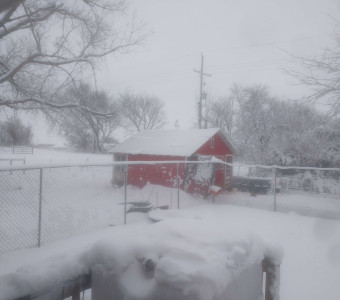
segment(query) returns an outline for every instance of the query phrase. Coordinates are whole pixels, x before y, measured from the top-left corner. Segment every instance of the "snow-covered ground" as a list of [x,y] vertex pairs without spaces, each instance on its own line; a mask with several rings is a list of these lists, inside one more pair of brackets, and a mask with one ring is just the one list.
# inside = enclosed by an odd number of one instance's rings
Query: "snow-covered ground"
[[[25,165],[28,166],[37,165],[41,165],[70,164],[74,164],[99,163],[97,164],[106,163],[112,163],[113,159],[112,154],[92,154],[88,153],[60,151],[51,149],[46,149],[34,148],[34,154],[12,154],[12,148],[4,147],[0,147],[0,159],[25,159]],[[0,161],[0,167],[6,167],[10,166],[10,161]],[[24,165],[22,161],[13,161],[13,166],[22,166]]]
[[[245,232],[254,233],[267,243],[280,244],[283,250],[283,258],[281,269],[280,300],[317,300],[321,299],[336,300],[340,299],[340,222],[296,215],[259,210],[222,204],[210,204],[197,206],[177,211],[153,211],[153,218],[164,219],[170,219],[173,236],[184,239],[182,243],[188,243],[185,227],[207,226],[209,228],[200,232],[202,254],[208,248],[215,235],[211,236],[211,232],[224,233],[227,240],[233,233]],[[143,240],[143,231],[147,234],[150,230],[148,226],[158,226],[157,230],[161,230],[159,225],[142,225],[146,220],[142,223],[112,227],[57,242],[50,243],[40,248],[22,250],[0,255],[0,294],[5,295],[19,289],[38,287],[60,279],[67,275],[74,275],[86,271],[88,266],[83,257],[93,251],[92,247],[99,239],[112,244],[118,243],[126,237],[136,236],[144,255],[154,256],[157,249],[153,248],[149,236]],[[183,268],[188,265],[184,263],[191,256],[190,252],[176,256],[176,265],[181,263]],[[108,265],[118,252],[110,251],[102,252],[102,259],[108,259]],[[130,260],[133,253],[128,251],[121,259]],[[167,246],[173,250],[177,248],[176,242]],[[164,239],[169,232],[164,225]],[[188,289],[191,283],[187,281]]]
[[[44,169],[42,180],[41,244],[51,241],[111,225],[124,224],[124,189],[111,186],[112,166],[71,167]],[[39,220],[39,170],[25,170],[27,171],[0,172],[0,222],[1,234],[0,253],[17,249],[36,246],[38,242]],[[325,198],[321,195],[300,191],[292,193],[277,193],[276,204],[277,211],[298,213],[304,215],[322,217],[340,220],[340,201],[336,199]],[[178,204],[177,189],[151,185],[147,185],[141,190],[128,185],[127,192],[127,202],[142,201],[151,202],[154,207],[165,206],[172,208],[185,208],[208,201],[194,198],[180,190]],[[24,155],[28,166],[63,164],[103,164],[112,162],[112,156],[83,153],[76,153],[43,149],[35,149],[34,155]],[[216,197],[215,202],[270,210],[274,209],[274,195],[259,195],[253,196],[247,192],[235,192],[224,193]],[[2,148],[0,152],[0,158],[17,158],[22,156],[16,154],[11,154],[11,148]],[[9,163],[3,160],[0,165],[5,166]],[[131,217],[128,213],[127,222]]]
[[[340,199],[334,199],[318,194],[309,194],[308,192],[296,191],[293,193],[277,193],[276,198],[276,211],[317,217],[331,219],[340,220]],[[273,211],[274,209],[274,197],[272,194],[266,195],[259,194],[255,195],[245,192],[235,191],[224,193],[216,197],[215,202],[220,203],[249,207]]]
[[[115,187],[110,183],[112,176],[112,166],[78,168],[80,167],[45,169],[43,173],[42,188],[41,226],[41,245],[51,241],[108,226],[124,224],[124,207],[125,195],[123,187]],[[0,172],[0,189],[1,193],[0,200],[0,222],[1,234],[0,253],[27,247],[35,247],[38,243],[39,219],[39,170],[25,170],[27,171]],[[170,208],[178,208],[177,189],[151,185],[146,185],[142,190],[132,186],[127,187],[127,202],[151,202],[153,207],[166,206]],[[180,208],[196,205],[205,201],[191,197],[180,190]],[[131,222],[131,214],[127,214],[127,222]],[[127,210],[132,206],[128,203]]]
[[[177,210],[177,189],[148,185],[143,189],[128,187],[128,201],[150,201],[155,206],[168,205],[171,211],[152,211],[152,218],[161,219],[172,219],[177,236],[181,237],[181,226],[186,227],[184,219],[194,220],[198,224],[209,224],[211,231],[224,231],[228,234],[232,231],[255,232],[265,243],[276,243],[282,246],[284,253],[281,269],[281,278],[280,299],[287,300],[340,299],[340,221],[323,219],[314,216],[329,217],[339,220],[340,212],[340,201],[302,193],[297,194],[277,193],[277,213],[273,212],[273,195],[260,195],[252,196],[248,193],[232,192],[217,196],[213,204],[180,191],[180,204],[181,210]],[[115,241],[120,234],[132,235],[141,228],[156,225],[141,225],[150,222],[143,213],[132,213],[127,216],[128,226],[122,225],[124,215],[123,213],[124,189],[112,187],[111,183],[112,167],[75,168],[52,169],[44,174],[42,229],[42,247],[21,250],[0,254],[0,300],[4,299],[18,287],[38,288],[57,280],[65,274],[72,275],[83,272],[89,266],[82,258],[90,253],[93,246],[100,239]],[[0,240],[0,251],[8,251],[4,243],[9,243],[12,248],[36,246],[37,240],[38,215],[37,182],[39,174],[32,171],[0,178],[1,197]],[[35,155],[25,155],[27,165],[70,163],[112,163],[112,156],[72,153],[40,149],[35,149]],[[22,155],[12,155],[9,149],[1,149],[0,158],[22,157]],[[209,242],[209,234],[202,234],[203,241]],[[179,261],[185,262],[185,256],[180,256]],[[301,215],[310,215],[315,217],[306,217]]]

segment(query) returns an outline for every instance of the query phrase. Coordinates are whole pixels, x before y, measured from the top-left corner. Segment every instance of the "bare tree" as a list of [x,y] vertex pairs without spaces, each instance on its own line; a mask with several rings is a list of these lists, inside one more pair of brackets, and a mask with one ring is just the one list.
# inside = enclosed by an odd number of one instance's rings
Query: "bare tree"
[[[76,85],[83,76],[87,76],[94,71],[98,61],[108,55],[128,51],[146,37],[140,29],[133,25],[127,29],[121,26],[125,8],[124,0],[107,0],[47,0],[43,1],[29,0],[1,1],[0,11],[0,110],[5,108],[18,109],[36,109],[49,112],[62,108],[79,108],[80,103],[59,97],[65,88]],[[81,108],[95,114],[100,114],[86,107]]]
[[137,95],[130,93],[126,93],[121,96],[120,101],[122,120],[123,123],[126,128],[135,128],[138,132],[146,130],[158,129],[162,127],[165,123],[164,103],[158,98],[154,96],[142,95],[144,94]]
[[[322,54],[318,56],[310,58],[302,57],[293,57],[293,61],[296,65],[296,68],[286,71],[297,80],[299,84],[306,86],[310,88],[310,92],[301,99],[310,103],[315,103],[323,99],[330,107],[331,115],[336,116],[340,114],[340,36],[335,36],[334,39],[333,47],[324,49]],[[338,23],[339,28],[340,23]]]
[[234,101],[235,99],[231,96],[224,96],[226,97],[221,97],[214,100],[209,101],[206,108],[206,113],[204,117],[205,121],[209,124],[208,126],[216,127],[221,128],[230,139],[232,139],[232,135],[234,126],[234,120],[235,122],[234,115],[235,112],[234,107]]
[[93,150],[93,135],[90,128],[86,123],[82,121],[79,115],[74,113],[67,113],[72,115],[68,117],[65,116],[63,122],[60,127],[61,127],[61,134],[65,137],[67,142],[69,146],[77,150],[85,152],[89,152]]
[[[70,88],[61,96],[69,102],[75,102],[79,103],[80,107],[85,107],[88,109],[83,109],[79,108],[75,109],[72,108],[66,111],[59,120],[59,123],[63,133],[71,144],[80,150],[89,150],[89,146],[91,146],[93,152],[102,152],[104,143],[112,134],[119,124],[119,114],[117,106],[108,96],[104,91],[99,91],[92,89],[89,85],[81,83],[77,88]],[[96,110],[96,115],[91,112]],[[105,113],[107,112],[112,112],[109,114]]]

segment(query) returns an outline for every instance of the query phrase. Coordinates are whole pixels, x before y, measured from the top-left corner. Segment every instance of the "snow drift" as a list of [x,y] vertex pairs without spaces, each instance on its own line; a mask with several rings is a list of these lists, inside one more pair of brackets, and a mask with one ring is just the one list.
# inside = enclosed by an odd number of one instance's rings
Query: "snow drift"
[[[259,298],[262,293],[262,261],[269,253],[267,245],[258,237],[248,232],[242,232],[236,229],[227,229],[212,223],[198,218],[175,218],[152,224],[142,223],[115,227],[105,233],[104,238],[100,239],[90,247],[81,248],[48,257],[37,264],[26,265],[15,272],[0,277],[0,299],[11,299],[29,295],[43,295],[41,299],[58,298],[63,288],[62,283],[88,273],[92,273],[92,300],[121,299],[127,300],[178,299],[216,300],[223,299],[254,299],[254,295]],[[269,252],[279,263],[281,258],[280,250]]]
[[[120,232],[110,239],[102,240],[95,245],[91,252],[90,264],[92,268],[92,294],[93,300],[120,299],[130,300],[145,299],[178,299],[214,300],[225,299],[255,299],[262,295],[262,262],[269,248],[256,236],[252,234],[219,228],[201,220],[189,219],[171,219],[153,225],[143,226],[127,231]],[[275,256],[278,262],[281,258],[280,251],[273,251],[271,247],[270,254]]]

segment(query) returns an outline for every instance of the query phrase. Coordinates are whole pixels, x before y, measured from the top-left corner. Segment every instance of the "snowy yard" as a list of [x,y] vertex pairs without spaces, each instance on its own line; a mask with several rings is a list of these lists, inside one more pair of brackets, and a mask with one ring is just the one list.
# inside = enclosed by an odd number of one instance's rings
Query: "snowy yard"
[[[317,300],[321,299],[336,300],[340,298],[340,287],[339,283],[340,269],[340,222],[288,214],[278,213],[220,204],[201,205],[178,211],[154,211],[152,216],[161,219],[171,219],[173,232],[178,237],[182,236],[181,228],[200,226],[208,226],[210,230],[215,230],[220,233],[225,231],[226,239],[231,232],[252,232],[261,237],[265,242],[279,244],[283,249],[283,258],[281,270],[280,300]],[[72,274],[86,270],[87,266],[83,258],[93,251],[92,246],[99,240],[118,242],[125,236],[140,236],[143,231],[148,232],[150,226],[160,227],[160,225],[143,225],[140,223],[123,226],[111,227],[95,232],[48,244],[39,249],[28,249],[0,255],[0,291],[2,295],[10,294],[21,289],[48,284],[49,280],[56,280],[63,275]],[[154,255],[154,251],[139,238],[141,248],[140,252],[148,249],[150,255]],[[207,244],[213,240],[202,232],[199,238]],[[178,264],[190,256],[190,252],[183,256],[174,258]],[[104,253],[108,259],[114,259],[114,253]],[[181,246],[174,244],[169,246],[175,249]],[[145,219],[138,222],[147,222]],[[206,248],[202,247],[203,254]],[[130,254],[126,254],[127,260]]]
[[[276,198],[276,211],[296,214],[300,214],[306,216],[311,216],[330,219],[340,220],[340,199],[334,199],[315,194],[310,194],[307,192],[300,192],[298,191],[294,193],[277,193]],[[216,202],[219,203],[248,207],[272,211],[274,210],[274,200],[273,195],[252,195],[246,192],[233,192],[216,196]]]
[[[25,166],[43,165],[47,165],[75,163],[99,163],[111,163],[113,160],[112,155],[108,154],[93,154],[77,152],[78,153],[73,152],[61,151],[50,149],[46,149],[34,148],[34,154],[12,154],[12,148],[4,147],[0,147],[0,158],[3,159],[19,158],[21,159],[25,158]],[[9,161],[0,161],[0,167],[6,167],[10,166]],[[16,162],[12,162],[14,166],[23,166],[23,164],[20,160]]]
[[[10,148],[1,148],[0,158],[25,158],[25,167],[42,165],[48,167],[43,170],[42,181],[41,232],[40,238],[41,244],[92,230],[124,223],[124,188],[113,187],[111,183],[112,175],[112,166],[71,167],[55,168],[48,168],[49,165],[61,164],[65,165],[86,164],[106,164],[112,162],[112,155],[104,155],[58,151],[42,149],[35,149],[33,155],[24,155],[12,154]],[[33,170],[0,171],[0,230],[1,236],[0,253],[28,247],[34,247],[38,245],[39,235],[39,191],[40,169],[31,169]],[[142,201],[149,201],[156,207],[165,205],[171,208],[177,208],[178,204],[177,195],[177,190],[156,186],[148,185],[142,190],[129,186],[127,192],[127,202]],[[186,195],[184,192],[180,190],[180,207],[184,208],[201,202]],[[1,161],[0,168],[9,168],[9,162]],[[22,162],[13,162],[14,166],[21,167]],[[129,213],[126,222],[134,222]]]
[[276,0],[213,1],[101,0],[67,1],[63,0],[0,0],[0,300],[340,300],[340,0]]
[[[125,196],[123,187],[115,187],[111,185],[112,171],[112,166],[93,166],[89,167],[76,167],[50,168],[44,169],[42,179],[41,233],[40,238],[41,244],[111,225],[119,225],[124,223],[124,204]],[[39,236],[39,170],[13,171],[0,172],[1,207],[0,214],[1,238],[0,253],[27,247],[37,247]],[[277,202],[277,211],[286,212],[291,212],[303,215],[336,219],[340,220],[340,201],[336,199],[330,199],[301,192],[298,194],[278,193],[276,198]],[[193,197],[181,190],[179,192],[179,204],[177,197],[178,193],[177,189],[148,184],[142,189],[131,186],[127,186],[127,202],[151,202],[153,207],[166,206],[173,210],[178,207],[184,208],[208,202],[208,200]],[[256,208],[268,210],[273,210],[274,204],[273,194],[252,196],[249,192],[227,192],[216,197],[215,202]],[[127,217],[127,223],[132,222],[130,213]],[[128,209],[132,205],[128,204]]]

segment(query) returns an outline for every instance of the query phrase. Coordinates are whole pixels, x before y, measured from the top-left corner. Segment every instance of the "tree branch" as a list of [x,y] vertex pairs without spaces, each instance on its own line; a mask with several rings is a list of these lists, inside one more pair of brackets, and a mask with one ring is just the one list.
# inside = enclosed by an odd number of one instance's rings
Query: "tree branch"
[[32,98],[28,98],[16,100],[12,101],[13,100],[6,100],[0,99],[0,105],[15,109],[17,105],[22,104],[26,104],[30,103],[37,104],[38,106],[30,108],[26,108],[29,109],[37,109],[41,108],[39,106],[46,106],[55,109],[70,109],[74,108],[79,109],[92,115],[100,117],[108,117],[113,116],[117,113],[115,112],[103,113],[89,109],[88,107],[83,105],[72,103],[58,103],[48,102],[41,99],[30,97]]

